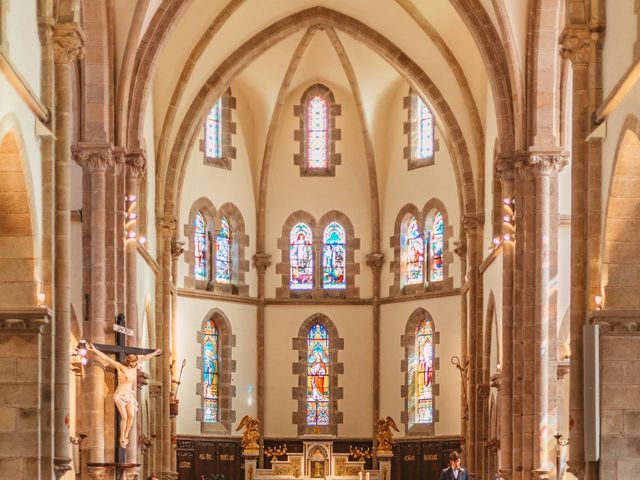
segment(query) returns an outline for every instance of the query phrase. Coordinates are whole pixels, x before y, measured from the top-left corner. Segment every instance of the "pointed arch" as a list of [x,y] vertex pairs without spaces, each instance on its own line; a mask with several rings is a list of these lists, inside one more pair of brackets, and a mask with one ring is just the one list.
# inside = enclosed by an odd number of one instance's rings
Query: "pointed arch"
[[184,233],[187,239],[188,248],[184,255],[184,260],[189,266],[189,272],[184,279],[185,287],[203,290],[211,288],[214,272],[214,253],[213,242],[215,234],[215,227],[218,222],[219,215],[216,209],[209,199],[205,197],[201,197],[192,204],[189,214],[188,223],[184,225]]
[[[427,290],[453,288],[453,278],[450,274],[450,268],[454,260],[454,254],[450,249],[450,243],[454,233],[453,227],[450,222],[448,213],[445,205],[440,199],[432,198],[425,205],[422,210],[425,226],[425,248],[427,249],[426,256],[427,261],[425,278],[428,284]],[[437,271],[438,275],[434,275]]]

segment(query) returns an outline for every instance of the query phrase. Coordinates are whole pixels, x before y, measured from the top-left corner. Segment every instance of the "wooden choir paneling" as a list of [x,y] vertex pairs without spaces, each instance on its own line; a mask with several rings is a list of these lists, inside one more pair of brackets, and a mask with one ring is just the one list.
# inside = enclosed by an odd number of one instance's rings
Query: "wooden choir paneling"
[[180,480],[207,480],[216,475],[224,475],[224,480],[242,480],[243,476],[242,469],[242,460],[239,439],[187,438],[178,438],[177,443],[177,467]]
[[397,441],[392,469],[392,480],[439,480],[441,471],[448,466],[448,456],[453,450],[461,452],[460,439],[406,440],[402,439]]

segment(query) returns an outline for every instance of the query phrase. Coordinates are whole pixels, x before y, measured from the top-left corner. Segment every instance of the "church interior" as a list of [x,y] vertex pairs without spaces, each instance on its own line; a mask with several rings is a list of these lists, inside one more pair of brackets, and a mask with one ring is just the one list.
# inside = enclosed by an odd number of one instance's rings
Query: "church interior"
[[[640,467],[640,217],[640,2],[627,0],[0,0],[0,480],[178,480],[638,480]],[[448,469],[452,452],[460,454],[462,467]]]

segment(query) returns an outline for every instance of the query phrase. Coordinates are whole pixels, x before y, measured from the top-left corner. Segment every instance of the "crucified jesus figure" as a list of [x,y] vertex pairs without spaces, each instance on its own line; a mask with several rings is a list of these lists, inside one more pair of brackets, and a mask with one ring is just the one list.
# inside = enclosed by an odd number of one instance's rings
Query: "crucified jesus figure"
[[137,388],[137,372],[139,364],[162,354],[161,350],[156,350],[148,355],[142,355],[128,354],[126,358],[126,365],[112,359],[98,349],[91,343],[87,343],[87,349],[92,352],[99,358],[116,369],[117,373],[117,386],[113,395],[113,399],[120,415],[120,435],[119,442],[121,447],[125,448],[128,444],[129,433],[133,423],[138,406],[136,398]]

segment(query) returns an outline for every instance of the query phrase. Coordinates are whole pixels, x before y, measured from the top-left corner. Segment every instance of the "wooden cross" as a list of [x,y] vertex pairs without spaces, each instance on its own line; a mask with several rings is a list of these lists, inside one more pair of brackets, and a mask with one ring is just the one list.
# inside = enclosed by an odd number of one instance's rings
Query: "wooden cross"
[[[135,347],[126,347],[125,342],[126,336],[133,336],[133,331],[125,327],[125,318],[124,314],[118,314],[114,326],[116,333],[116,345],[100,344],[93,344],[97,349],[106,354],[116,354],[117,361],[124,364],[126,360],[126,356],[130,354],[139,355],[145,355],[154,352],[154,349],[147,349]],[[120,431],[120,415],[117,408],[115,410],[115,449],[114,447],[115,456],[114,460],[116,464],[121,464],[125,463],[126,449],[121,447],[119,443]],[[117,375],[114,384],[117,388]]]

